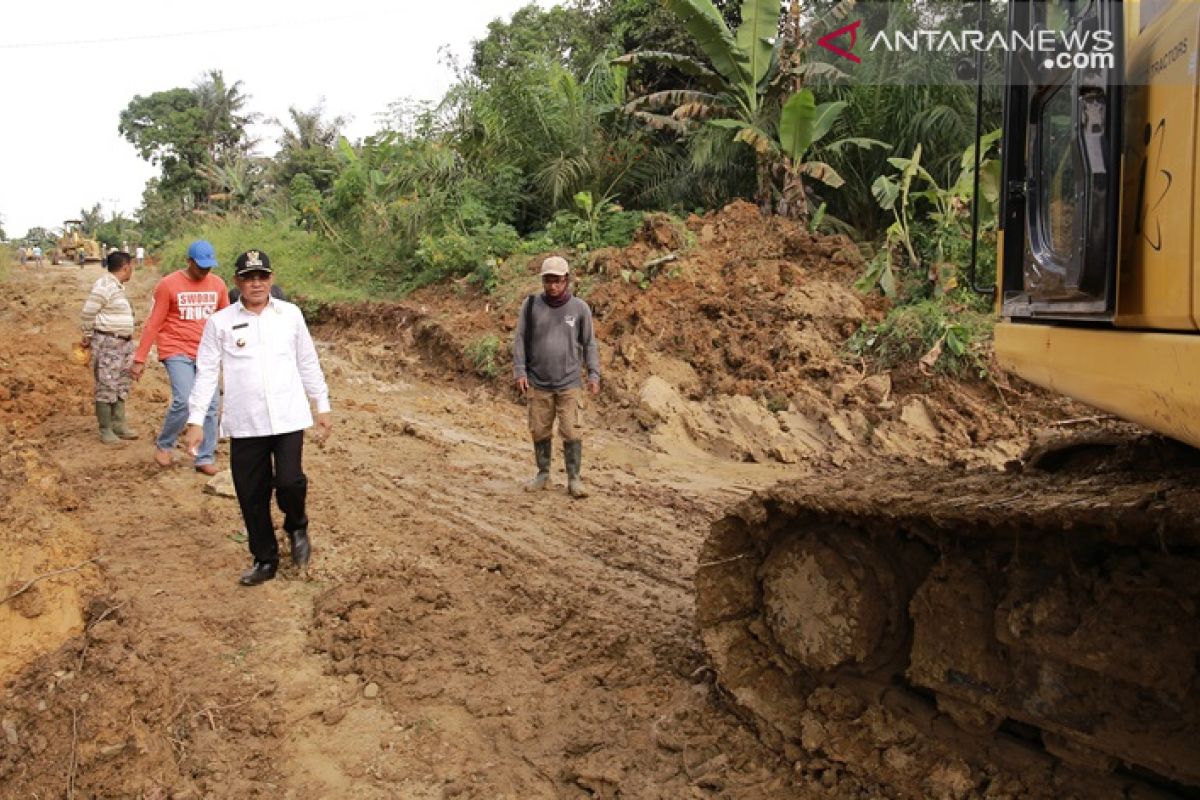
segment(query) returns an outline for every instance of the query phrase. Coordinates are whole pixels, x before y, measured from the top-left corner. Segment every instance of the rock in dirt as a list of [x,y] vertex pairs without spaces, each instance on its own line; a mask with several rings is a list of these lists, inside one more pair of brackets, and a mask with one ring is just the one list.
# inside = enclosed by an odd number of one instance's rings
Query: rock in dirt
[[24,618],[32,619],[42,615],[45,611],[46,603],[43,595],[37,586],[32,586],[13,598],[10,602],[12,608]]
[[0,729],[3,730],[6,740],[10,746],[16,746],[19,742],[19,738],[15,723],[10,718],[4,718],[0,723]]
[[366,685],[363,691],[363,696],[368,699],[375,699],[380,693],[380,688],[377,683],[371,682]]
[[236,498],[236,493],[232,477],[231,470],[226,469],[213,476],[206,484],[203,490],[206,494],[230,498]]

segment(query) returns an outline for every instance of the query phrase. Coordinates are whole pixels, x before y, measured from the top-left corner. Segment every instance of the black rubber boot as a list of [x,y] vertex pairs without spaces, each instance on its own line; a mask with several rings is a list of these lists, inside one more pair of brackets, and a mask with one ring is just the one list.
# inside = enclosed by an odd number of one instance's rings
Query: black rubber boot
[[568,479],[568,493],[574,498],[583,498],[588,496],[588,491],[580,479],[582,448],[582,440],[564,442],[564,454]]
[[536,476],[525,484],[525,491],[533,492],[548,488],[550,473],[552,439],[548,439],[534,443],[535,460],[538,470]]

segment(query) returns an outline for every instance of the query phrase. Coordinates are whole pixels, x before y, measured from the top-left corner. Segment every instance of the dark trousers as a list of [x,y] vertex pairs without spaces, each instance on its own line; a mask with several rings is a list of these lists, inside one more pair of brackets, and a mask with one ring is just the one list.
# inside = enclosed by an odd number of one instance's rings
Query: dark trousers
[[247,532],[250,552],[256,562],[278,563],[279,558],[270,505],[273,487],[279,507],[284,514],[284,530],[291,532],[308,526],[305,508],[307,481],[302,469],[303,430],[280,435],[231,439],[230,463],[235,489]]

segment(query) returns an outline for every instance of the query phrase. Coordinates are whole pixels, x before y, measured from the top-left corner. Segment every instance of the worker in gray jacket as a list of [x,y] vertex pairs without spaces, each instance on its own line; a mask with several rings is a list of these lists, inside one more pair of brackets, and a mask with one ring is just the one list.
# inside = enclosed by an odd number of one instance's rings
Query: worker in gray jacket
[[514,376],[518,391],[528,398],[528,416],[538,472],[525,486],[526,492],[548,488],[554,420],[557,416],[568,478],[568,492],[573,497],[587,497],[587,492],[580,478],[582,449],[581,411],[585,401],[582,374],[586,363],[588,394],[597,395],[600,387],[598,348],[594,337],[591,309],[582,299],[572,296],[568,261],[561,257],[553,256],[544,260],[540,271],[544,292],[528,297],[522,305],[513,343]]

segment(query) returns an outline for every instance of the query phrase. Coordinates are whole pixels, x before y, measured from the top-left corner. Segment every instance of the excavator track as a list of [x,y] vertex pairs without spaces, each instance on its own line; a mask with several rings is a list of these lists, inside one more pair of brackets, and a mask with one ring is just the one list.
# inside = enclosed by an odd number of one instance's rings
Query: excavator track
[[891,481],[796,481],[756,494],[715,522],[700,555],[696,577],[697,621],[722,689],[765,741],[798,763],[817,762],[894,787],[895,796],[959,795],[929,784],[947,764],[962,764],[950,783],[980,794],[1000,769],[1057,789],[1045,795],[1091,797],[1200,797],[1200,470],[1090,474],[958,474],[930,469],[928,474],[904,474]]

